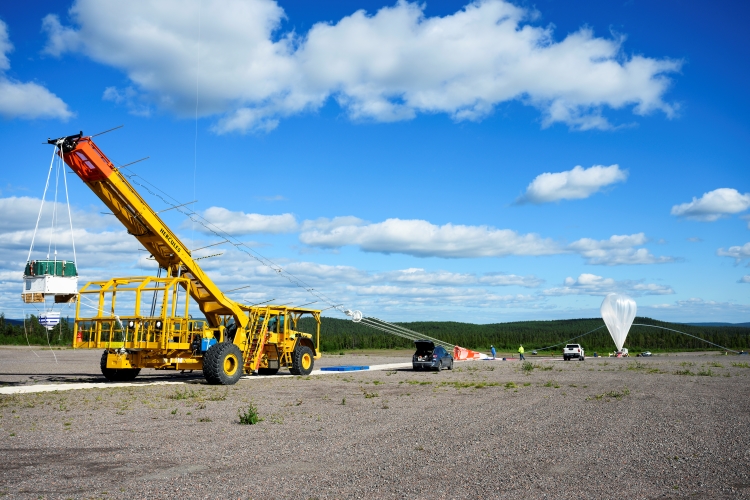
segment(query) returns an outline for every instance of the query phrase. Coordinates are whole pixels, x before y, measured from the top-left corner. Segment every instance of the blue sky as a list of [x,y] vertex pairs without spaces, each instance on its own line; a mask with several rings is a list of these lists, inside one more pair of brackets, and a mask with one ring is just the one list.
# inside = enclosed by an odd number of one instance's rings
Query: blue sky
[[[0,5],[0,125],[8,150],[0,181],[0,308],[9,318],[32,312],[20,302],[21,278],[52,153],[46,138],[126,126],[95,141],[119,165],[150,156],[129,169],[183,203],[197,198],[191,209],[337,302],[390,321],[433,320],[492,322],[596,316],[604,294],[615,290],[635,297],[641,315],[672,321],[748,321],[750,317],[750,98],[746,91],[750,35],[742,24],[749,9],[741,2],[500,2],[293,2],[261,0],[124,2],[82,1]],[[81,280],[151,273],[154,265],[78,178],[68,178]],[[230,295],[249,304],[266,300],[298,304],[315,300],[245,255],[220,246],[196,254],[225,253],[201,262],[224,290],[251,285]],[[191,249],[219,241],[174,210],[164,216]],[[70,232],[59,232],[58,255],[69,253]],[[50,219],[44,214],[40,236],[46,239]],[[144,193],[157,211],[168,205]]]

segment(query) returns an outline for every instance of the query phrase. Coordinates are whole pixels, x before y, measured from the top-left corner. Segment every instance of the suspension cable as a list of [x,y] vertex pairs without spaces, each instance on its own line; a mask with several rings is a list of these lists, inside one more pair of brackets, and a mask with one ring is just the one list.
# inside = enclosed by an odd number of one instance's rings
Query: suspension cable
[[57,241],[54,237],[56,228],[58,191],[60,172],[60,162],[56,160],[55,171],[55,185],[54,200],[51,218],[51,229],[50,231],[47,258],[49,261],[53,239],[54,241],[54,260],[57,261]]
[[[195,223],[199,224],[212,234],[229,242],[236,248],[261,264],[273,270],[292,284],[304,290],[340,313],[347,315],[346,309],[342,305],[311,286],[304,281],[281,267],[206,219],[196,212],[182,205],[173,197],[134,173],[129,175],[123,173],[132,183],[141,187],[178,211]],[[368,326],[382,331],[413,340],[425,339],[452,349],[454,345],[424,335],[418,332],[375,318],[363,318],[362,322]],[[158,191],[175,202],[168,201],[164,196],[159,195],[154,191]],[[136,176],[143,181],[147,186],[135,179]]]
[[64,184],[65,188],[66,202],[68,210],[71,237],[73,253],[74,261],[76,268],[76,273],[78,269],[76,249],[75,246],[75,239],[73,229],[71,208],[69,199],[66,172],[65,166],[62,167],[63,173]]
[[596,331],[606,326],[607,325],[601,325],[601,326],[594,329],[581,335],[575,337],[566,341],[550,346],[543,348],[537,349],[537,351],[545,350],[562,345],[562,344],[566,344],[571,341],[580,338]]
[[674,332],[683,334],[689,336],[707,343],[725,350],[731,352],[737,353],[740,351],[733,350],[723,346],[714,343],[693,335],[680,331],[664,327],[654,325],[640,324],[633,324],[633,326],[640,326],[657,328],[667,330]]
[[35,239],[37,232],[43,209],[44,204],[46,199],[46,194],[49,186],[49,182],[55,158],[56,148],[53,151],[47,178],[38,215],[29,251],[27,258],[27,262],[30,262],[31,254],[33,250]]

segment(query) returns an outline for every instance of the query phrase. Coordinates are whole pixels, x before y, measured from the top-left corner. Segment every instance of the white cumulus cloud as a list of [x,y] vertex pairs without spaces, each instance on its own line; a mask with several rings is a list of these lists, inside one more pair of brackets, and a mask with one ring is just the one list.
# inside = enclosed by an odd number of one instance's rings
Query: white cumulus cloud
[[670,213],[673,215],[701,221],[714,221],[723,216],[742,212],[750,208],[750,193],[741,194],[737,189],[728,188],[721,188],[705,193],[701,198],[697,198],[693,197],[692,201],[673,206]]
[[[292,214],[269,215],[255,214],[247,214],[243,212],[234,212],[222,207],[210,207],[204,211],[202,215],[211,225],[210,227],[216,228],[232,236],[261,233],[275,234],[292,232],[296,230],[298,226],[296,219]],[[196,225],[194,229],[207,234],[211,234],[211,228]],[[192,227],[189,221],[185,221],[184,227]]]
[[580,199],[587,198],[605,187],[618,182],[624,182],[628,175],[627,171],[621,169],[615,164],[610,166],[595,165],[587,169],[577,166],[569,171],[554,173],[543,173],[536,177],[528,186],[525,194],[518,199],[516,203],[523,203],[528,202],[537,204],[569,199]]
[[445,271],[427,271],[421,268],[408,268],[408,269],[378,273],[375,277],[391,283],[406,283],[424,285],[447,285],[456,286],[480,284],[490,286],[519,286],[529,288],[537,287],[544,281],[534,276],[521,276],[513,274],[490,272],[478,277],[471,273],[457,273]]
[[362,251],[385,253],[399,253],[422,257],[435,256],[452,258],[475,257],[495,257],[511,255],[547,255],[561,252],[559,246],[550,239],[544,239],[535,234],[519,234],[513,230],[492,228],[487,226],[472,226],[448,224],[439,226],[423,220],[405,220],[394,218],[379,223],[338,225],[321,229],[302,230],[299,240],[306,245],[328,248],[335,248],[351,245],[358,246]]
[[750,275],[745,275],[737,282],[740,283],[750,283]]
[[[693,321],[697,322],[710,321],[714,321],[725,322],[728,316],[733,316],[741,318],[746,317],[750,312],[750,305],[746,304],[740,304],[733,302],[722,302],[695,297],[687,299],[675,301],[674,303],[666,303],[639,307],[639,314],[657,316],[670,316],[675,321],[682,322]],[[651,309],[652,313],[642,314]]]
[[625,280],[617,281],[613,279],[587,273],[583,273],[577,278],[567,277],[564,281],[564,286],[545,290],[541,294],[548,296],[581,295],[585,295],[602,296],[612,292],[620,292],[627,293],[634,296],[647,295],[666,295],[675,293],[671,287],[652,283],[644,283],[643,280]]
[[530,276],[521,276],[512,274],[498,273],[487,273],[479,279],[479,283],[480,283],[492,286],[520,286],[528,288],[534,288],[539,286],[545,281],[532,275]]
[[645,248],[635,248],[645,244],[648,240],[643,232],[631,235],[614,235],[606,240],[596,240],[588,238],[579,239],[568,246],[568,250],[578,253],[585,258],[588,264],[605,265],[653,264],[674,262],[676,258],[664,256],[656,257]]
[[[340,217],[332,220],[323,218],[303,223],[299,238],[302,243],[313,247],[328,248],[355,246],[366,252],[398,253],[421,257],[465,258],[484,257],[501,257],[513,255],[535,256],[574,253],[580,254],[588,264],[605,265],[657,264],[677,261],[674,257],[654,256],[647,248],[641,248],[648,240],[644,233],[629,235],[615,235],[605,240],[582,238],[566,246],[533,233],[521,234],[509,229],[499,229],[487,226],[473,226],[452,224],[436,225],[424,220],[405,220],[394,218],[378,223],[367,223],[355,217]],[[485,284],[491,282],[538,286],[539,282],[533,277],[507,276],[487,276],[483,278]]]
[[445,113],[457,120],[478,120],[492,113],[498,103],[516,100],[540,109],[544,126],[562,122],[575,129],[611,128],[605,110],[630,108],[637,116],[659,111],[672,118],[676,110],[664,97],[672,81],[666,76],[680,70],[681,61],[627,54],[623,49],[624,36],[598,37],[586,26],[558,39],[551,28],[532,25],[536,12],[502,0],[479,0],[443,17],[425,17],[424,5],[403,0],[370,14],[361,9],[336,21],[316,23],[305,33],[280,31],[286,13],[274,0],[205,0],[201,2],[130,0],[76,0],[69,12],[72,24],[66,27],[51,13],[42,23],[48,37],[46,52],[58,56],[68,52],[80,52],[92,59],[125,72],[134,87],[156,105],[183,115],[193,115],[197,83],[200,89],[200,115],[217,115],[216,132],[271,130],[286,116],[319,109],[332,98],[353,118],[380,121],[409,120],[419,114]]
[[742,260],[750,258],[750,241],[741,246],[738,245],[727,248],[729,249],[719,248],[716,255],[729,257],[734,258],[737,263],[741,262]]
[[55,118],[65,120],[73,116],[66,103],[43,86],[32,82],[19,82],[6,76],[4,72],[10,69],[8,54],[14,49],[10,41],[7,26],[4,22],[0,19],[0,115],[7,119],[20,118],[26,119],[49,118]]

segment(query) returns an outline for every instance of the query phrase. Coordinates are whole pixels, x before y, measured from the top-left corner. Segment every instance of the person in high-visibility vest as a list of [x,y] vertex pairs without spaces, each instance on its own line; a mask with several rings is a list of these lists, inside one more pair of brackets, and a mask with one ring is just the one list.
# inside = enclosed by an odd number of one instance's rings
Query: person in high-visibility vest
[[519,354],[520,360],[525,360],[524,353],[524,349],[522,345],[521,345],[518,350]]

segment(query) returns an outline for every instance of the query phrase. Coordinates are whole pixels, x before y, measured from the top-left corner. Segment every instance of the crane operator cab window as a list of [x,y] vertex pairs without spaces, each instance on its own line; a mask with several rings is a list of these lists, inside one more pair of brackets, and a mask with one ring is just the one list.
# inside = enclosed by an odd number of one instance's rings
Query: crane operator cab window
[[275,316],[270,319],[268,323],[268,332],[283,333],[284,331],[284,315],[278,315],[280,316]]

